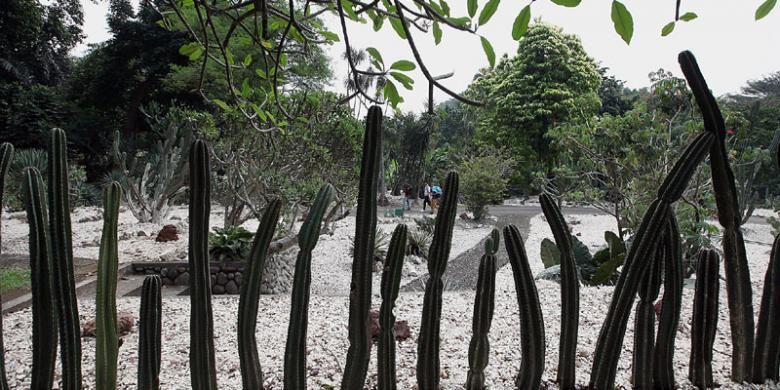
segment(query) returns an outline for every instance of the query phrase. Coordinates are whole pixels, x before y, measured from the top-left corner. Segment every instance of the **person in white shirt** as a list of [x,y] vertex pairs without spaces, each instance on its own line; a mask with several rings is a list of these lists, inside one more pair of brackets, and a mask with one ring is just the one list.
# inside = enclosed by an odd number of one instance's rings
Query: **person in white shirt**
[[426,211],[426,205],[431,206],[431,188],[429,184],[425,182],[423,188],[424,186],[423,195],[424,195],[423,202],[423,211]]

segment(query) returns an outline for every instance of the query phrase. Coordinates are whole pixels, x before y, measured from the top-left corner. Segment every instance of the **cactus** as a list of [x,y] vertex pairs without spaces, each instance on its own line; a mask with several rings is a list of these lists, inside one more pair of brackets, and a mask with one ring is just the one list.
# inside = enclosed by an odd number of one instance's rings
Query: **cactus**
[[664,265],[664,291],[653,360],[653,379],[655,388],[662,389],[673,389],[675,384],[673,361],[675,338],[677,332],[682,303],[683,274],[682,253],[679,230],[675,216],[671,214],[664,238],[664,250],[665,254]]
[[368,330],[368,317],[371,304],[372,268],[377,212],[377,200],[376,191],[382,157],[382,123],[383,115],[380,107],[374,106],[369,109],[364,140],[356,215],[356,231],[353,255],[352,276],[350,294],[348,335],[349,345],[341,388],[345,390],[359,390],[363,388],[370,358],[371,339]]
[[[495,280],[497,268],[495,252],[498,242],[493,241],[496,235],[492,234],[486,241],[486,250],[481,259],[478,271],[478,277],[472,327],[473,334],[469,345],[469,369],[466,382],[466,389],[480,390],[485,388],[485,378],[484,371],[489,361],[489,341],[488,336],[494,312],[495,300]],[[493,232],[498,232],[494,228]]]
[[545,355],[545,345],[544,322],[538,295],[533,275],[529,265],[525,249],[518,229],[513,225],[509,225],[504,228],[504,238],[510,264],[512,268],[520,316],[521,328],[521,362],[520,371],[515,383],[517,389],[540,389],[542,375],[544,371]]
[[208,238],[210,207],[210,185],[209,152],[207,144],[201,140],[195,140],[190,148],[189,161],[189,178],[190,186],[189,215],[190,219],[189,244],[190,295],[191,305],[190,330],[190,368],[192,388],[196,390],[213,390],[217,389],[214,349],[212,312],[211,303],[211,286],[208,247]]
[[395,301],[398,296],[408,231],[407,226],[400,223],[394,230],[390,243],[381,282],[381,293],[382,301],[379,319],[381,331],[377,350],[378,372],[378,390],[395,390],[397,386],[395,363],[395,336],[393,331],[396,318],[394,314]]
[[55,326],[55,313],[53,305],[52,279],[49,256],[49,241],[47,227],[47,217],[44,205],[46,203],[41,176],[38,170],[34,168],[25,168],[23,176],[23,190],[29,227],[31,287],[32,293],[32,312],[33,324],[32,335],[33,355],[32,360],[31,389],[40,390],[52,388],[57,346],[57,330]]
[[560,256],[561,274],[561,290],[562,310],[561,315],[562,319],[559,352],[559,361],[557,377],[557,381],[561,389],[571,389],[575,387],[576,353],[579,317],[579,282],[577,274],[577,268],[568,227],[555,201],[548,194],[541,194],[540,201],[543,212],[553,233]]
[[330,184],[325,184],[320,190],[298,235],[298,241],[300,249],[297,259],[294,275],[290,311],[290,315],[284,361],[284,389],[298,390],[306,388],[306,337],[308,325],[308,312],[311,278],[311,268],[312,252],[318,240],[321,228],[321,222],[326,210],[333,199],[334,189]]
[[145,278],[143,283],[140,307],[138,375],[138,390],[159,390],[160,386],[159,376],[161,359],[161,308],[162,304],[161,293],[161,279],[159,275],[150,275]]
[[485,242],[485,253],[487,254],[496,255],[500,247],[500,236],[501,234],[499,230],[494,228],[491,232],[489,238]]
[[692,322],[691,329],[691,351],[689,367],[689,378],[692,383],[699,388],[713,387],[712,374],[712,354],[718,319],[719,273],[719,257],[714,250],[704,250],[699,255],[697,269]]
[[756,331],[753,376],[753,383],[762,383],[768,380],[778,381],[778,367],[780,363],[780,234],[775,238],[770,257],[770,262],[765,277],[761,304]]
[[435,222],[434,236],[429,250],[428,267],[429,279],[426,283],[418,344],[417,368],[416,375],[419,389],[437,389],[439,384],[440,368],[439,353],[440,340],[439,335],[442,304],[442,296],[444,288],[442,277],[445,271],[451,247],[452,234],[457,210],[457,199],[459,183],[459,178],[457,172],[451,172],[446,176],[443,200]]
[[79,390],[82,386],[80,325],[73,270],[72,239],[70,215],[69,184],[67,160],[67,147],[65,133],[62,129],[54,129],[50,132],[49,143],[48,174],[49,230],[51,245],[51,259],[54,278],[53,282],[59,326],[62,369],[61,388],[65,390]]
[[633,360],[632,369],[632,383],[634,388],[643,389],[653,388],[653,367],[655,319],[654,302],[658,295],[660,289],[661,273],[661,268],[667,255],[665,246],[661,245],[656,248],[653,256],[649,258],[650,263],[648,271],[643,277],[639,287],[639,301],[637,305],[635,319]]
[[[5,182],[5,178],[10,164],[13,159],[14,149],[10,143],[4,143],[0,145],[0,217],[2,216],[3,204],[3,198]],[[2,315],[0,315],[0,390],[9,390],[6,375],[4,354],[3,331],[3,322]],[[0,297],[0,312],[2,312],[2,300]],[[2,252],[1,245],[0,247],[0,255]],[[0,243],[2,240],[0,235]]]
[[712,180],[718,213],[718,220],[723,229],[723,246],[726,283],[732,340],[732,367],[731,378],[736,382],[748,381],[753,367],[754,323],[752,300],[752,290],[743,237],[740,227],[741,222],[734,176],[729,164],[725,144],[726,128],[721,112],[701,73],[695,58],[691,52],[685,51],[679,54],[679,61],[702,114],[706,131],[713,135],[715,140],[710,147],[710,163]]
[[254,238],[254,242],[248,259],[247,270],[242,280],[239,303],[238,316],[238,348],[243,386],[246,389],[259,389],[263,387],[263,377],[257,350],[257,345],[255,336],[262,275],[269,246],[274,236],[276,227],[278,223],[281,207],[281,201],[277,199],[270,201],[263,215]]
[[116,294],[118,262],[118,241],[117,237],[119,206],[121,195],[121,187],[116,181],[105,186],[103,193],[104,212],[103,217],[103,226],[97,272],[96,317],[96,385],[97,389],[115,389],[117,384],[117,365],[118,349],[117,326]]
[[653,253],[661,240],[671,214],[671,203],[679,199],[684,191],[690,178],[694,173],[698,165],[704,158],[713,138],[711,133],[705,132],[698,135],[682,154],[660,187],[656,199],[651,203],[635,236],[634,242],[626,258],[622,272],[614,290],[608,313],[599,335],[595,351],[594,361],[589,385],[590,389],[613,389],[618,360],[632,304],[641,280],[648,270]]

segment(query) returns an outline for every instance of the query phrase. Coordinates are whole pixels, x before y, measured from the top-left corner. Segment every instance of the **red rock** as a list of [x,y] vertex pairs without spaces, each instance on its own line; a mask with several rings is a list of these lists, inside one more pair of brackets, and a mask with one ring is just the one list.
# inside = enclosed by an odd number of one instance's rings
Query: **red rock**
[[176,241],[179,240],[177,227],[174,225],[165,225],[162,229],[158,234],[155,241],[160,242]]
[[[373,341],[377,342],[381,333],[381,327],[379,323],[379,310],[371,310],[369,313],[369,332]],[[393,331],[396,341],[402,341],[407,340],[411,335],[411,331],[407,321],[404,320],[400,321],[396,321],[393,327]]]

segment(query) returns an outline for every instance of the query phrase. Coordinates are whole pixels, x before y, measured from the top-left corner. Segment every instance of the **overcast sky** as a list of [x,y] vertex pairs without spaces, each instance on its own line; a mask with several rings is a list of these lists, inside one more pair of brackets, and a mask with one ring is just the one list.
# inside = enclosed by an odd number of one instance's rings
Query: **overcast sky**
[[[754,21],[754,11],[763,0],[683,0],[683,11],[696,12],[700,18],[688,23],[679,22],[671,36],[660,37],[660,29],[674,17],[674,0],[624,0],[634,16],[635,30],[631,45],[626,45],[614,31],[610,17],[610,0],[586,0],[577,8],[564,8],[543,0],[534,2],[532,8],[533,17],[561,26],[567,32],[579,35],[588,54],[598,62],[610,68],[612,74],[634,88],[648,86],[648,73],[663,68],[681,75],[676,60],[679,52],[688,48],[696,55],[705,76],[716,95],[739,91],[746,81],[759,78],[780,69],[780,9],[760,21]],[[428,69],[435,75],[452,72],[456,75],[444,82],[455,91],[464,90],[478,69],[489,65],[477,37],[445,28],[442,44],[434,46],[432,35],[419,33],[414,35]],[[388,23],[377,33],[368,25],[349,23],[351,45],[356,48],[375,47],[380,50],[387,65],[397,60],[413,58],[408,46],[398,38]],[[490,39],[498,57],[516,52],[517,44],[511,37],[511,27],[517,14],[528,1],[504,0],[488,24],[477,32]],[[74,50],[77,55],[85,52],[89,43],[100,42],[110,38],[105,20],[106,2],[94,3],[89,0],[82,0],[86,13],[84,31],[87,36],[83,44]],[[414,92],[398,88],[405,100],[403,110],[421,111],[427,95],[427,83],[419,71],[413,74],[416,82]],[[341,91],[348,66],[340,57],[344,50],[344,44],[340,42],[328,48],[336,78],[333,88]],[[336,17],[325,21],[332,31],[341,33]],[[465,7],[465,0],[449,1],[459,15],[466,14],[457,7]],[[440,101],[448,97],[437,90],[435,100]],[[487,0],[480,0],[481,7]]]

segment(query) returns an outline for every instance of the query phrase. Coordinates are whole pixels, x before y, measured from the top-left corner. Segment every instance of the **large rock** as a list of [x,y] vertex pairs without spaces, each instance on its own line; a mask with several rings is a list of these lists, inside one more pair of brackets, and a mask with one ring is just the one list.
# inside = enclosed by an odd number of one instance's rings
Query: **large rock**
[[158,234],[155,241],[159,242],[163,242],[176,241],[179,239],[178,234],[178,228],[174,225],[165,225],[162,229]]
[[231,280],[226,283],[225,288],[225,292],[228,294],[238,294],[239,292],[239,287],[234,280]]
[[264,267],[261,285],[261,293],[266,294],[285,294],[291,291],[294,272],[294,268],[297,254],[297,247],[289,250],[271,255],[267,258]]

